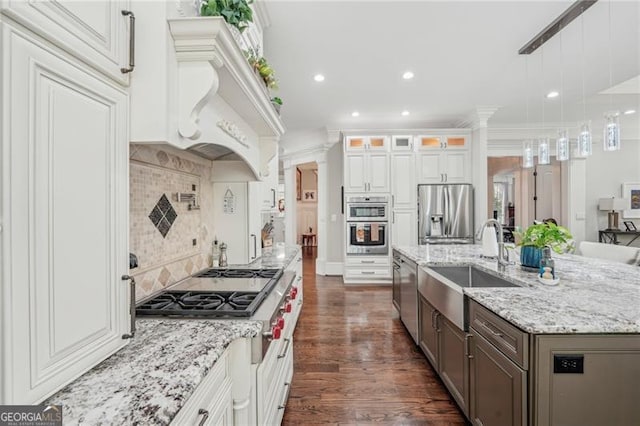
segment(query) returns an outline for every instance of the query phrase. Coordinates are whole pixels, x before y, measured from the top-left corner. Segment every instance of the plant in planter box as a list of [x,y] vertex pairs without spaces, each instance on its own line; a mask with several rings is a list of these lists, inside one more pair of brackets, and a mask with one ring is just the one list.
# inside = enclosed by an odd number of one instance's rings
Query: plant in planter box
[[283,102],[281,98],[277,97],[272,97],[271,100],[271,102],[274,107],[278,113],[280,113],[280,109],[283,104]]
[[535,224],[530,226],[523,232],[520,230],[516,231],[516,237],[517,245],[521,246],[520,259],[523,266],[534,268],[538,269],[542,255],[542,249],[547,246],[557,253],[564,253],[573,251],[574,247],[573,238],[568,229],[549,222]]
[[252,11],[249,6],[254,0],[202,0],[200,7],[200,12],[201,16],[222,16],[228,24],[234,26],[242,33],[248,26],[248,22],[252,22]]

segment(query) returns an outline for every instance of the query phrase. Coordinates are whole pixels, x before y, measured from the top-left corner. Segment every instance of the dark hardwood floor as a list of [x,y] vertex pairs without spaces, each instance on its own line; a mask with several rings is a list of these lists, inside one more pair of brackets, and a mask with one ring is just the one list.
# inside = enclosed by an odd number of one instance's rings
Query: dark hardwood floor
[[304,248],[304,308],[295,333],[294,367],[295,371],[283,423],[285,425],[332,424],[362,424],[465,425],[464,417],[419,349],[414,344],[398,318],[394,317],[391,301],[391,288],[386,286],[344,287],[341,277],[324,277],[315,275],[315,248]]

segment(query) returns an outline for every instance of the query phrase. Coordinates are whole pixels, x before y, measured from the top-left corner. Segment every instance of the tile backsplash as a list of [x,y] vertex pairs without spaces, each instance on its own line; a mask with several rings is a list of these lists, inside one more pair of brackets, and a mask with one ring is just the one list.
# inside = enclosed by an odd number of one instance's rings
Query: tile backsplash
[[212,227],[211,219],[207,215],[208,209],[189,210],[189,203],[177,201],[176,193],[196,193],[202,206],[206,207],[212,205],[211,162],[163,145],[146,145],[132,144],[130,151],[130,251],[138,257],[139,267],[130,271],[137,281],[136,300],[139,300],[176,282],[209,265],[209,248],[213,237],[209,231]]

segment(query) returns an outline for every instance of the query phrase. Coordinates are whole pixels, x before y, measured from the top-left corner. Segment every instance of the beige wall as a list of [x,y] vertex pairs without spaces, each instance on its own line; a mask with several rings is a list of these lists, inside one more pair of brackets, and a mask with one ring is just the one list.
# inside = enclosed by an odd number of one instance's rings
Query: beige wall
[[[302,199],[297,201],[296,211],[297,215],[297,242],[302,243],[302,234],[310,232],[317,234],[318,221],[317,206],[317,190],[318,186],[317,181],[317,165],[312,163],[314,168],[304,168],[304,166],[310,166],[310,163],[306,163],[300,167],[301,173],[301,181]],[[307,201],[305,192],[315,191],[315,201]]]
[[[209,234],[213,227],[211,211],[213,203],[211,177],[212,166],[211,162],[167,146],[131,144],[130,153],[130,251],[138,256],[139,267],[130,271],[137,281],[136,300],[139,300],[164,288],[210,265],[209,249],[213,235]],[[165,237],[159,232],[148,216],[164,193],[178,215]],[[201,210],[189,210],[187,203],[182,202],[178,203],[175,196],[177,192],[194,192],[191,186],[195,184]],[[195,238],[196,246],[192,245]]]

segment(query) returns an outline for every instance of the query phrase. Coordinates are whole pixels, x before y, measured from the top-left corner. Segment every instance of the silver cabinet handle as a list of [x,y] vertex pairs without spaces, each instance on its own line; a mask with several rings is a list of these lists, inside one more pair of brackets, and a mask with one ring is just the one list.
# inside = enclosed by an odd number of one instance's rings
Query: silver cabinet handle
[[272,206],[270,207],[275,208],[276,206],[276,193],[275,189],[271,188],[272,194]]
[[446,173],[444,174],[445,178],[445,182],[448,182],[448,173]]
[[392,197],[392,207],[396,206],[395,205],[395,199],[394,195],[390,196]]
[[124,281],[130,281],[130,307],[129,305],[130,313],[130,333],[125,334],[121,335],[122,339],[131,339],[135,336],[136,328],[135,324],[136,304],[135,300],[136,292],[135,288],[136,282],[134,277],[129,275],[124,275],[120,278]]
[[128,16],[130,23],[130,29],[129,52],[129,68],[121,68],[121,71],[124,75],[133,71],[135,66],[135,16],[133,12],[126,10],[122,10],[121,13],[124,16]]
[[[279,411],[280,410],[285,409],[286,405],[286,402],[288,398],[288,392],[285,392],[285,397],[282,403],[277,407]],[[285,382],[284,385],[286,387],[290,385],[290,383],[289,382]]]
[[371,274],[375,274],[375,272],[373,271],[361,271],[361,274],[369,275]]
[[254,234],[249,235],[253,238],[254,249],[254,253],[252,259],[255,259],[257,256],[257,238],[255,234]]
[[441,314],[439,313],[441,312],[436,312],[435,317],[435,322],[434,327],[435,325],[435,331],[439,333],[441,330],[439,328],[439,323],[438,319]]
[[373,260],[361,260],[361,263],[364,264],[373,264],[376,262]]
[[395,212],[396,211],[392,212],[392,223],[395,223]]
[[289,349],[290,343],[291,343],[291,339],[287,338],[285,338],[285,348],[284,348],[282,353],[277,356],[277,360],[278,359],[286,358],[285,357]]
[[201,415],[203,416],[201,420],[198,424],[198,426],[203,426],[208,418],[209,418],[210,413],[206,410],[201,408],[198,410],[198,414],[199,416]]
[[470,348],[471,340],[473,336],[469,334],[466,334],[465,337],[465,356],[469,359],[475,358],[471,354]]
[[479,321],[480,325],[487,330],[494,336],[502,338],[503,336],[503,334],[496,331],[494,331],[493,327],[490,326],[487,322]]

